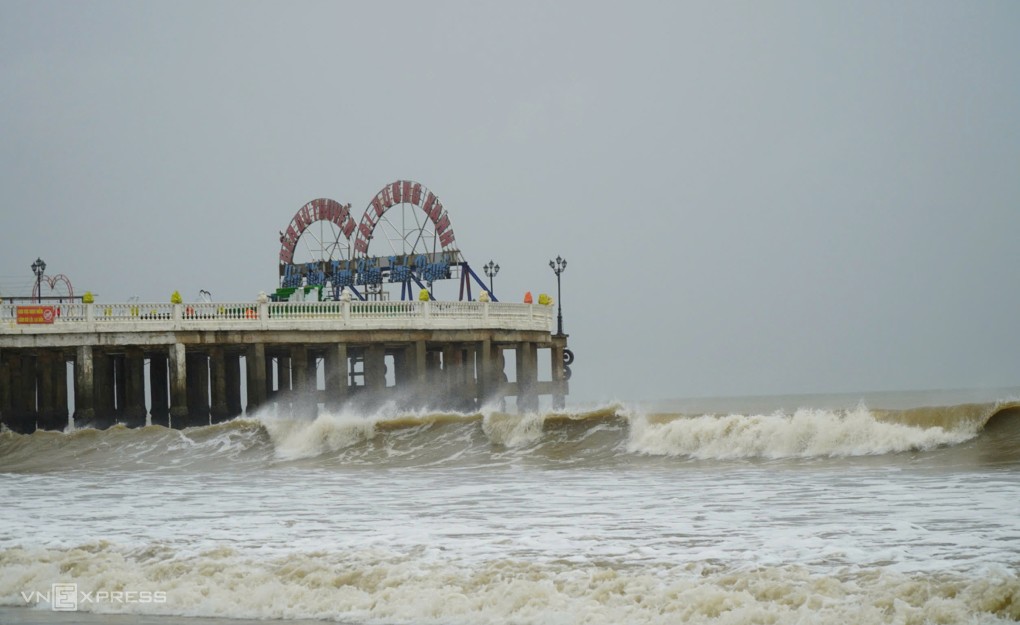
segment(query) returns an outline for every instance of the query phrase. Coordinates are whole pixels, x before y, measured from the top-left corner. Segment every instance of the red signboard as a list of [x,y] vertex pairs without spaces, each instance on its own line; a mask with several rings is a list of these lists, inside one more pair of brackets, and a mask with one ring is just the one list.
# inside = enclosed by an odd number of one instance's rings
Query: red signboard
[[51,306],[17,306],[16,312],[17,316],[16,319],[18,324],[52,324],[56,315],[55,307]]

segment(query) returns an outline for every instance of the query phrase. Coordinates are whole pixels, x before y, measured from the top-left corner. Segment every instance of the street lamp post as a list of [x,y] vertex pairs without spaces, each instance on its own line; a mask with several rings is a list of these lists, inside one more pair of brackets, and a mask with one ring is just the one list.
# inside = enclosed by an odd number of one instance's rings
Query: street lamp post
[[46,264],[42,259],[37,257],[37,260],[30,266],[35,275],[37,284],[36,285],[37,303],[41,303],[41,280],[44,274],[46,268]]
[[498,273],[500,269],[499,265],[490,260],[487,264],[483,265],[483,268],[486,276],[489,278],[490,294],[494,292],[493,289],[493,284],[494,278]]
[[567,261],[558,255],[555,261],[550,260],[549,265],[553,270],[557,279],[557,298],[558,316],[557,314],[558,328],[557,335],[563,335],[563,325],[562,312],[561,297],[560,274],[566,269]]

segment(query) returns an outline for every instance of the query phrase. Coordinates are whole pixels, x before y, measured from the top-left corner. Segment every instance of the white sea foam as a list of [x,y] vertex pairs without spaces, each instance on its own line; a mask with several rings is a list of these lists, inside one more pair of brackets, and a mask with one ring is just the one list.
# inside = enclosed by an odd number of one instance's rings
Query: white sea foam
[[942,446],[958,444],[977,436],[979,424],[971,424],[950,430],[939,427],[913,427],[897,423],[880,421],[862,405],[851,411],[833,411],[802,409],[791,415],[780,413],[750,416],[740,415],[717,416],[707,415],[656,422],[642,414],[631,414],[628,448],[631,452],[657,455],[688,456],[699,459],[786,458],[861,456],[915,450],[928,450]]
[[1020,618],[1020,582],[1013,573],[999,569],[971,578],[953,575],[909,576],[871,569],[840,577],[818,575],[793,565],[744,569],[704,566],[622,567],[500,560],[469,566],[424,551],[410,554],[373,550],[303,553],[265,560],[226,547],[183,557],[158,548],[123,551],[102,542],[67,550],[7,550],[0,553],[0,605],[24,606],[23,589],[46,588],[55,580],[77,583],[82,592],[118,589],[166,593],[167,603],[117,605],[106,603],[81,605],[89,611],[264,619],[321,619],[368,623],[457,624],[642,623],[936,623],[1003,623]]

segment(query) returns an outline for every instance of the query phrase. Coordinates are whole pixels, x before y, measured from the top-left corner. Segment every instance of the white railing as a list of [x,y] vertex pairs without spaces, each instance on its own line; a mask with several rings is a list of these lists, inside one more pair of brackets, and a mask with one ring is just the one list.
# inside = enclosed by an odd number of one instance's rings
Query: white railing
[[51,334],[82,332],[110,332],[196,330],[353,329],[456,329],[489,328],[549,331],[554,317],[554,307],[534,304],[432,301],[329,301],[309,302],[167,303],[65,303],[42,306],[52,308],[51,323],[30,322],[23,310],[20,321],[18,309],[34,306],[21,304],[0,304],[0,335]]

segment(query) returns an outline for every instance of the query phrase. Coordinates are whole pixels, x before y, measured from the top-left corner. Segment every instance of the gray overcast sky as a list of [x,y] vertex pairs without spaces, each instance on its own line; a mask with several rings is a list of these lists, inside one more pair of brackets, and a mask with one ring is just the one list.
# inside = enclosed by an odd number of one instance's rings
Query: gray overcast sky
[[0,2],[0,295],[18,294],[31,283],[30,263],[37,257],[104,301],[167,301],[175,288],[190,299],[206,288],[218,300],[248,300],[276,286],[278,233],[305,202],[321,196],[352,203],[356,217],[385,183],[404,178],[420,181],[443,198],[465,257],[477,268],[491,258],[501,264],[495,291],[505,301],[518,301],[525,290],[556,292],[548,261],[559,253],[570,261],[563,278],[565,327],[575,354],[572,401],[1020,385],[1020,292],[1015,281],[1020,254],[1020,2],[558,2],[171,2]]

